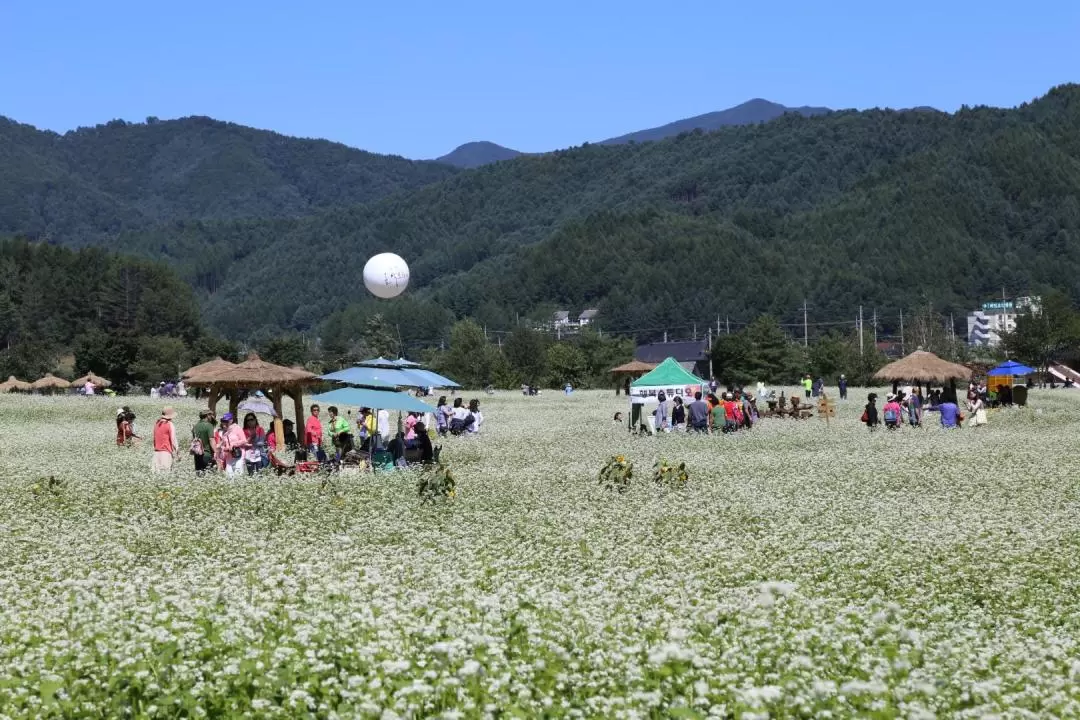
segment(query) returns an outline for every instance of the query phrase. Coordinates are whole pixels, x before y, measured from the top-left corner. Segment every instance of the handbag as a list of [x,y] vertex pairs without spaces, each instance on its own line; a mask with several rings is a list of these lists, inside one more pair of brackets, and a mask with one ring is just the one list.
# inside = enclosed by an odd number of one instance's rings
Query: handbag
[[193,437],[189,447],[189,453],[194,456],[200,456],[204,455],[204,446],[200,438],[196,437]]

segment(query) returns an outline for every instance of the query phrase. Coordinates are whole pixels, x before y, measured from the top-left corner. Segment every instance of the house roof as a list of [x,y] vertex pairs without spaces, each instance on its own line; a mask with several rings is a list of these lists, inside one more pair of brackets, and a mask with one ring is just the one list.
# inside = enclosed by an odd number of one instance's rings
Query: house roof
[[706,360],[708,356],[704,341],[678,341],[680,342],[654,343],[637,346],[634,359],[649,363],[659,364],[669,357],[673,358],[678,362],[697,362]]
[[579,319],[586,320],[590,320],[597,316],[599,310],[594,308],[592,309],[587,309],[581,312]]
[[557,311],[553,313],[553,316],[556,321],[567,320],[569,317],[569,311]]

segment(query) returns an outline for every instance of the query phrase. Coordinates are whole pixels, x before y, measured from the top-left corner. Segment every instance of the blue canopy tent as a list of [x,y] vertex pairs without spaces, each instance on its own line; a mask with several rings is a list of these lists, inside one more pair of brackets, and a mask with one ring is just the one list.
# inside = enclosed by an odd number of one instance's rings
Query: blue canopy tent
[[401,358],[391,362],[397,367],[409,369],[410,368],[420,368],[423,366],[421,364]]
[[346,387],[332,390],[316,395],[311,398],[313,402],[325,405],[342,405],[352,407],[364,407],[381,410],[394,410],[405,412],[427,413],[432,411],[431,407],[409,394],[392,390],[382,390],[366,388]]
[[460,388],[461,386],[451,380],[429,370],[409,368],[376,367],[362,365],[322,375],[321,379],[356,385],[362,385],[376,387],[447,388]]
[[414,371],[395,368],[356,366],[320,376],[324,380],[334,381],[351,385],[358,385],[387,388],[400,387],[423,388],[430,385],[427,379],[413,375]]
[[994,368],[987,372],[989,376],[1027,376],[1037,373],[1035,369],[1017,362],[1009,360]]
[[427,381],[426,387],[459,389],[461,386],[455,382],[435,372],[424,369],[409,369],[408,372]]

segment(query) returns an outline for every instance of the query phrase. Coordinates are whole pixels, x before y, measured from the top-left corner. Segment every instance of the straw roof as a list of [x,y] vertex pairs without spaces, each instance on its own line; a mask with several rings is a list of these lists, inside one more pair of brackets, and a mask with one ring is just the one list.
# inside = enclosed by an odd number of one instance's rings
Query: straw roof
[[209,380],[222,371],[234,368],[236,365],[223,359],[219,356],[207,362],[192,367],[182,373],[180,377],[188,381],[195,380]]
[[92,382],[95,386],[104,387],[109,387],[112,385],[111,381],[101,377],[90,371],[87,375],[76,379],[71,382],[71,386],[80,386],[84,385],[88,382]]
[[32,387],[31,383],[20,380],[12,375],[4,382],[0,383],[0,393],[5,393],[15,391],[19,391],[24,392],[30,390]]
[[253,353],[243,362],[215,373],[189,377],[189,384],[195,386],[205,386],[247,388],[312,385],[320,381],[318,376],[308,371],[290,368],[263,361],[257,354]]
[[655,369],[657,365],[636,360],[632,361],[611,369],[610,372],[614,374],[627,374],[646,373]]
[[36,390],[49,389],[64,389],[70,387],[70,383],[62,379],[55,376],[51,373],[47,373],[46,375],[31,384],[32,389]]
[[952,379],[958,379],[969,380],[972,374],[970,369],[962,365],[946,361],[927,351],[918,350],[901,359],[886,365],[873,375],[875,379],[891,381],[945,382]]

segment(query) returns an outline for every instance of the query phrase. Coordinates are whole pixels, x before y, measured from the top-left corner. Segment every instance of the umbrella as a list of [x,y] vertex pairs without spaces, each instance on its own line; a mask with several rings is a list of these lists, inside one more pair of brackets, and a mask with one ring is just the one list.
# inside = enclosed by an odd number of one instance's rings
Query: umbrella
[[92,372],[89,372],[88,374],[76,379],[71,382],[71,386],[82,386],[89,382],[98,387],[106,388],[111,386],[112,383],[108,380],[99,376]]
[[423,413],[431,412],[433,408],[412,396],[403,392],[387,390],[379,390],[351,387],[340,388],[316,395],[311,398],[313,402],[323,405],[329,405],[333,404],[354,407],[364,407],[381,410],[393,410]]
[[884,366],[873,376],[878,380],[892,381],[943,382],[954,379],[969,380],[972,374],[971,370],[964,366],[944,360],[932,353],[918,350],[905,357]]
[[632,361],[611,369],[609,372],[613,374],[644,374],[655,369],[657,365],[636,360]]
[[16,391],[23,392],[29,391],[32,387],[31,383],[26,382],[18,379],[14,376],[9,376],[8,380],[0,384],[0,393],[4,393]]
[[55,389],[65,389],[70,387],[70,383],[62,379],[55,376],[51,373],[47,373],[46,375],[31,384],[32,389],[36,390]]
[[1010,360],[990,370],[987,374],[990,376],[1026,376],[1034,374],[1036,370],[1020,363]]
[[192,380],[207,379],[222,371],[234,368],[235,364],[224,360],[220,357],[215,357],[214,359],[192,367],[182,373],[181,378],[187,380]]
[[238,412],[248,412],[276,417],[277,415],[271,402],[263,397],[258,397],[254,398],[249,398],[238,404]]

